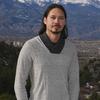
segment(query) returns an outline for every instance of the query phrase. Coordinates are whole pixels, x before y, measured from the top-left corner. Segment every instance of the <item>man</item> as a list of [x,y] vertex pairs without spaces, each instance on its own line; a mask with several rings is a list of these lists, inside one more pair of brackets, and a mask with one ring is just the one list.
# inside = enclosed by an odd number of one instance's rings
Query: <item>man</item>
[[27,41],[24,45],[20,53],[18,60],[16,73],[15,84],[14,89],[15,87],[15,92],[17,99],[18,100],[28,100],[26,89],[25,87],[27,78],[29,74],[31,82],[30,96],[29,100],[78,100],[79,90],[79,67],[76,49],[75,48],[73,44],[67,39],[67,33],[66,16],[67,18],[66,13],[63,7],[64,6],[62,6],[58,4],[51,4],[46,10],[43,17],[42,22],[42,26],[39,32],[39,35]]

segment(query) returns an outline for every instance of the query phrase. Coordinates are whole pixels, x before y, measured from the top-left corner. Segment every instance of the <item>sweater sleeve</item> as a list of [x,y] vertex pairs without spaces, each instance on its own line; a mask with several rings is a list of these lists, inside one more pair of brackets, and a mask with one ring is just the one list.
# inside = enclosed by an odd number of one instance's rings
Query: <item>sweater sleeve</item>
[[29,44],[29,43],[26,42],[21,50],[21,51],[18,58],[17,66],[16,71],[15,82],[14,87],[17,100],[28,100],[26,89],[25,87],[27,78],[28,78],[29,73],[32,66],[33,60],[32,62],[31,52],[32,48]]
[[78,60],[77,53],[74,48],[73,58],[72,56],[71,66],[70,64],[68,75],[70,77],[68,78],[69,80],[68,79],[69,85],[69,95],[70,99],[68,100],[78,100],[79,96],[79,67]]

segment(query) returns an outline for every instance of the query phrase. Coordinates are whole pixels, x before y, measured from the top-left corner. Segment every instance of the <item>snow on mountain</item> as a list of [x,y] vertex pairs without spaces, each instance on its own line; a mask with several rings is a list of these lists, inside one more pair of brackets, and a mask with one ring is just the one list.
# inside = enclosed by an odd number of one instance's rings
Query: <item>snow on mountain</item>
[[17,0],[22,3],[27,3],[25,2],[30,3],[33,1],[31,0]]
[[61,3],[60,2],[65,4],[68,3],[88,3],[88,0],[18,0],[19,2],[26,3],[26,2],[29,3],[33,2],[33,1],[39,4],[46,2]]
[[98,8],[100,8],[100,0],[89,0],[89,1],[91,4],[92,5]]
[[82,3],[86,4],[89,3],[88,0],[62,0],[68,3]]
[[42,6],[46,5],[44,4],[50,1],[48,0],[33,0],[34,2],[41,6]]
[[47,3],[51,2],[55,3],[68,4],[66,3],[78,4],[76,3],[83,5],[92,5],[98,8],[100,8],[100,0],[17,0],[22,3],[27,3],[31,4],[33,2],[37,3],[38,5],[43,6]]

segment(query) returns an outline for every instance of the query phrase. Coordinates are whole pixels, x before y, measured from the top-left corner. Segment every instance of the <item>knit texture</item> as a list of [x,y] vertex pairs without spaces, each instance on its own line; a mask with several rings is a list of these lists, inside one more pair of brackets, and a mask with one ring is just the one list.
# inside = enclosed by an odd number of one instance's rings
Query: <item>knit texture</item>
[[65,38],[64,40],[61,36],[57,43],[54,43],[51,41],[46,33],[45,33],[41,35],[39,35],[41,40],[42,40],[44,44],[48,49],[51,53],[61,53],[61,52],[63,48],[65,43]]
[[[36,37],[27,41],[24,45],[19,55],[17,66],[15,81],[15,85],[14,86],[15,92],[17,99],[18,100],[78,100],[79,90],[79,67],[76,49],[74,45],[68,40],[66,38],[64,47],[60,54],[55,54],[50,52],[47,47],[46,47],[38,35]],[[31,83],[30,98],[28,99],[26,89],[25,87],[27,78],[28,78],[28,75],[30,75]]]

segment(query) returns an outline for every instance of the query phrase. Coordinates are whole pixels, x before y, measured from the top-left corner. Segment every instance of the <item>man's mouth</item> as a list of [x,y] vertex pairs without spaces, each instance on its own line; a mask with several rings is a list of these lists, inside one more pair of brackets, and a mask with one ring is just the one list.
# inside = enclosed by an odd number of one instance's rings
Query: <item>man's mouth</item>
[[54,25],[53,27],[58,28],[62,27],[59,25]]
[[52,25],[55,27],[62,27],[58,24],[54,24],[56,25]]

